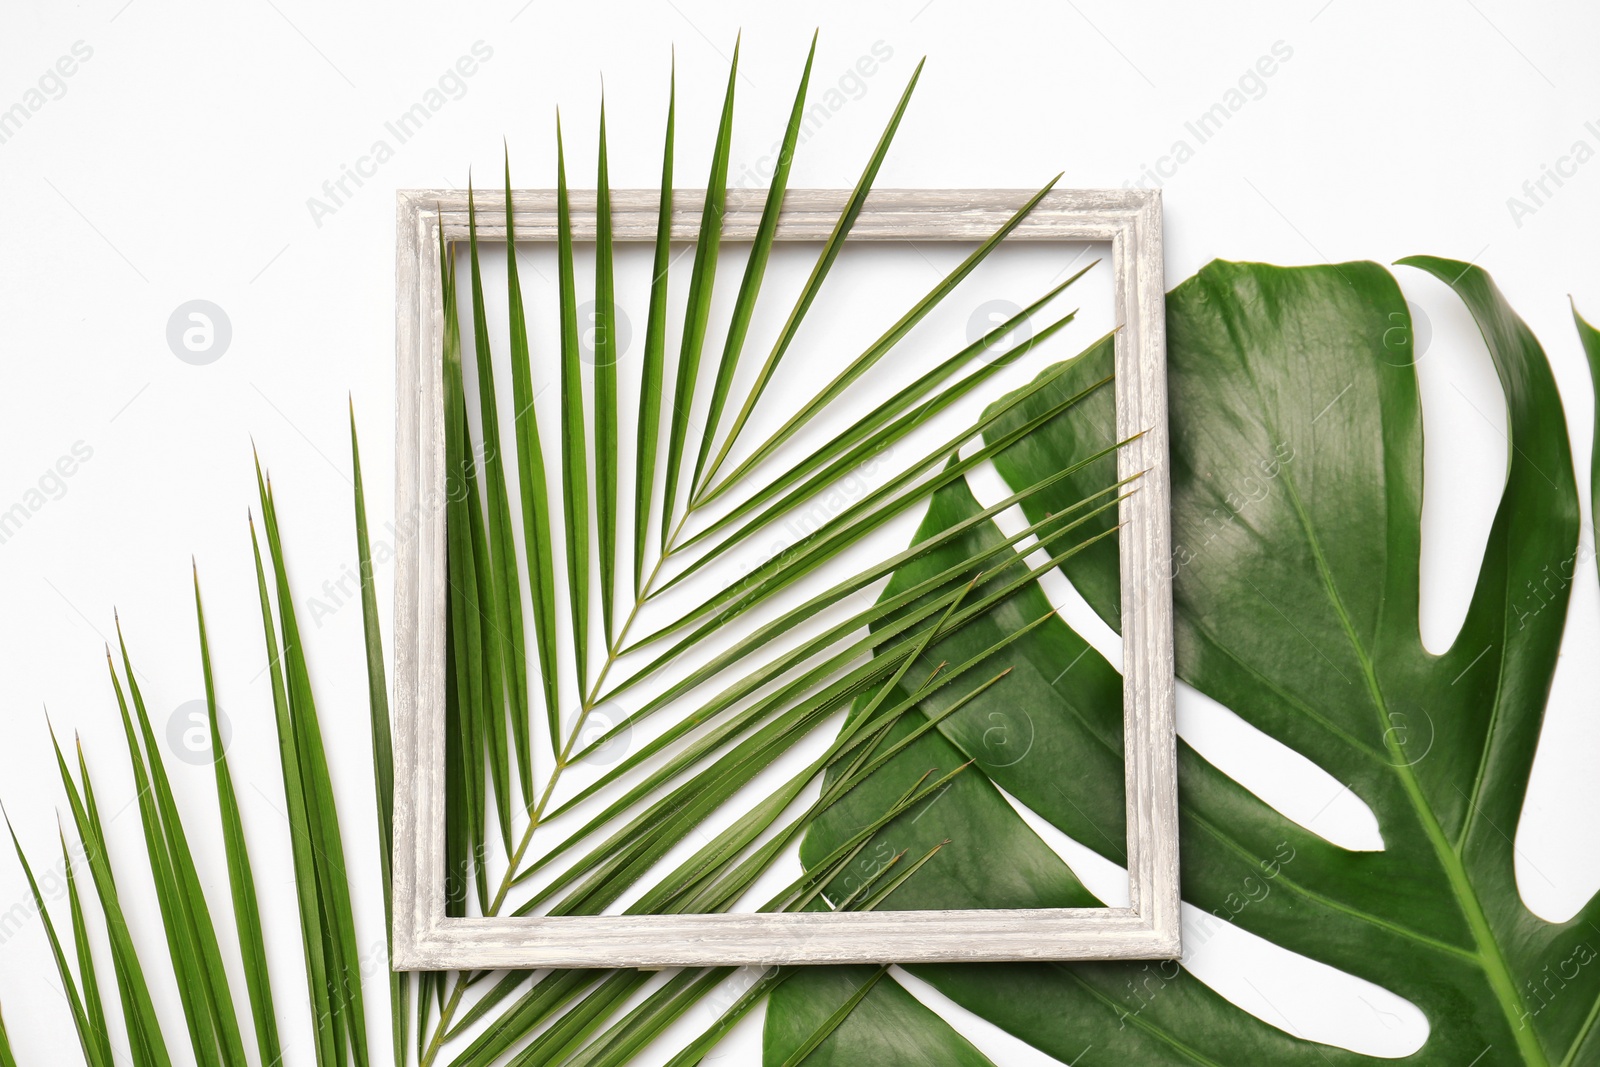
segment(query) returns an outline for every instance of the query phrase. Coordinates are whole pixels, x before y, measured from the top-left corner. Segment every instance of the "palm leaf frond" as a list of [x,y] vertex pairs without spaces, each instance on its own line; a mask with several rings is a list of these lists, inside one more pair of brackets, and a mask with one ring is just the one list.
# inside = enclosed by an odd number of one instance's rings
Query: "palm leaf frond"
[[[530,801],[533,788],[529,716],[530,702],[520,579],[508,492],[478,250],[475,198],[469,187],[469,219],[476,364],[482,443],[482,480],[486,486],[487,506],[483,540],[486,559],[478,579],[486,587],[490,632],[485,636],[492,693],[501,688],[509,709],[513,745],[519,772],[518,780],[524,804]],[[495,724],[506,722],[500,702],[491,697]],[[509,783],[502,788],[503,804],[509,809]],[[499,777],[509,779],[509,770],[502,764]],[[504,725],[496,725],[498,737]]]
[[[256,544],[256,565],[279,730],[280,761],[284,771],[286,799],[293,788],[300,790],[299,801],[289,800],[296,859],[296,882],[302,905],[303,937],[321,939],[314,953],[322,958],[319,977],[326,992],[327,1015],[316,1015],[317,1032],[328,1039],[329,1060],[341,1060],[347,1050],[357,1067],[369,1063],[361,974],[343,844],[321,730],[293,602],[290,583],[270,482],[257,466],[258,493],[273,571],[281,645],[273,638],[273,606]],[[313,990],[313,1002],[320,1010],[320,992]],[[314,952],[307,950],[308,965]]]
[[724,346],[714,382],[700,447],[691,479],[691,496],[695,496],[701,486],[706,463],[749,329],[774,241],[804,114],[806,98],[818,38],[814,35],[780,147],[774,172],[733,310],[730,317]]
[[265,948],[265,941],[254,876],[219,719],[206,624],[197,570],[194,577],[195,605],[211,750],[236,929],[257,1042],[257,1054],[262,1063],[278,1063],[282,1055]]
[[[898,380],[860,416],[794,456],[802,435],[899,360],[886,360],[1003,243],[1055,185],[1047,183],[969,254],[835,373],[791,400],[773,389],[870,196],[924,68],[917,64],[774,337],[757,345],[760,306],[806,118],[818,39],[814,35],[800,73],[753,238],[724,322],[715,322],[740,50],[730,59],[677,337],[669,338],[676,116],[675,68],[668,101],[636,424],[625,428],[607,102],[599,103],[592,360],[580,332],[576,238],[560,114],[556,115],[556,312],[545,343],[535,343],[518,271],[516,200],[504,162],[512,426],[504,431],[474,187],[467,192],[467,286],[458,285],[459,249],[440,236],[446,569],[445,657],[447,916],[636,914],[877,909],[939,859],[940,843],[899,850],[845,890],[835,890],[887,828],[926,809],[970,764],[925,773],[885,794],[860,788],[940,725],[1007,683],[1011,648],[1045,620],[1022,625],[966,655],[934,663],[941,645],[1117,529],[1110,513],[1137,488],[1138,476],[1085,488],[1082,475],[1123,441],[1011,495],[965,522],[825,576],[850,550],[1045,424],[1100,394],[1105,378],[1061,397],[1047,374],[968,424],[943,426],[965,402],[1073,325],[1077,313],[1047,310],[1085,271],[1050,286],[1004,322]],[[196,572],[194,601],[235,938],[222,945],[119,626],[120,663],[110,664],[170,966],[195,1061],[229,1067],[283,1057],[254,869],[222,735],[210,636]],[[369,1065],[362,969],[341,827],[270,479],[256,461],[259,513],[249,523],[316,1060],[320,1067]],[[388,976],[394,1063],[431,1066],[460,1039],[453,1064],[625,1064],[729,980],[728,967],[655,973],[597,970]],[[119,1000],[135,1067],[166,1067],[171,1059],[117,892],[82,749],[74,776],[58,746],[57,762],[108,934]],[[354,405],[349,424],[380,873],[386,921],[393,923],[394,747]],[[69,855],[65,859],[76,961],[68,961],[34,886],[86,1063],[113,1067],[87,916]],[[713,573],[877,456],[914,439],[921,443],[901,467],[729,581]],[[946,551],[998,513],[1050,491],[1056,510],[869,605],[870,589],[905,567]],[[768,881],[819,819],[870,792],[875,809],[834,848],[774,893]],[[672,1062],[697,1064],[738,1019],[797,972],[778,967],[754,981]],[[826,1043],[883,978],[880,968],[789,1053],[796,1064]],[[552,485],[536,407],[546,369],[559,395],[558,486]],[[1020,344],[1001,351],[1001,340],[1038,313],[1052,317]],[[235,999],[223,957],[235,939],[245,996]],[[599,753],[635,728],[641,739],[611,765]],[[236,1003],[248,997],[256,1054],[248,1057]],[[596,711],[625,695],[631,707],[597,724]],[[824,745],[805,746],[826,722],[844,723]],[[1027,542],[1043,562],[1022,566],[1011,551]],[[564,684],[576,680],[576,701],[562,708]],[[623,462],[633,453],[631,499]],[[0,1067],[11,1057],[0,1027]]]
[[72,819],[88,862],[107,931],[129,1043],[136,1063],[170,1067],[170,1059],[143,968],[132,938],[106,852],[101,819],[81,744],[76,751],[82,789],[73,778],[52,729],[51,737],[57,766],[69,804]]
[[586,689],[588,674],[590,542],[589,466],[576,305],[573,242],[563,143],[559,116],[556,128],[558,171],[558,253],[561,420],[563,471],[562,482],[566,558],[570,593],[568,600],[574,643],[574,661],[578,690]]
[[[552,546],[553,540],[544,455],[539,436],[526,317],[517,265],[514,211],[508,152],[505,165],[505,194],[510,356],[512,370],[517,469],[538,661],[551,746],[558,747],[560,737],[556,633],[555,577]],[[531,795],[531,765],[524,770],[526,792]],[[453,301],[446,299],[446,307],[453,314]]]
[[[376,809],[379,833],[379,861],[382,878],[386,941],[392,958],[393,894],[392,877],[394,785],[393,748],[385,670],[357,433],[352,402],[350,420],[355,525],[368,682]],[[408,972],[389,972],[392,1047],[396,1067],[406,1065],[412,979]],[[272,1018],[270,1001],[263,1010],[252,997],[259,1025],[263,1014],[269,1022]],[[268,1056],[263,1045],[262,1062],[275,1063],[279,1055]],[[219,797],[222,790],[219,771]]]
[[[218,940],[147,711],[118,622],[117,637],[127,684],[127,697],[113,667],[112,679],[125,733],[151,865],[154,872],[171,956],[198,1060],[243,1065],[245,1058],[230,989],[222,965]],[[137,734],[129,712],[130,699],[137,722]]]
[[[4,1023],[3,1015],[0,1015],[0,1067],[18,1067],[10,1042],[9,1034]],[[89,1061],[92,1067],[99,1067],[93,1061]]]
[[[901,95],[888,123],[834,228],[825,242],[816,263],[777,340],[758,373],[716,459],[711,464],[706,480],[711,481],[749,420],[818,294],[863,207],[900,124],[922,72],[925,60],[919,62]],[[702,495],[702,502],[716,496],[718,489]],[[739,471],[727,479],[727,484],[738,480]]]
[[[38,915],[45,930],[57,971],[67,998],[76,1034],[86,1062],[93,1067],[111,1067],[111,1051],[104,1029],[103,1011],[98,1010],[99,998],[87,945],[87,933],[83,925],[75,887],[72,893],[72,915],[75,941],[83,984],[82,991],[70,967],[33,872],[7,815],[7,825],[18,861],[23,871]],[[63,855],[67,860],[69,880],[72,869],[63,837]],[[85,1007],[85,994],[92,998],[91,1007]]]
[[668,277],[671,261],[671,225],[673,206],[673,169],[676,103],[676,72],[674,59],[670,80],[651,286],[641,368],[640,403],[636,441],[634,564],[634,594],[638,599],[644,586],[644,565],[653,497],[663,389],[666,336]]
[[[919,433],[1076,321],[1069,311],[1004,352],[1001,340],[1064,293],[1088,268],[1052,285],[1013,316],[937,362],[761,484],[748,477],[866,377],[1006,240],[1055,185],[1048,182],[871,343],[750,450],[739,442],[835,264],[885,159],[922,70],[914,72],[748,392],[732,405],[801,132],[816,43],[813,39],[778,149],[778,159],[709,382],[700,381],[720,255],[739,50],[729,66],[674,361],[666,350],[676,95],[669,95],[648,313],[641,366],[632,501],[621,502],[616,276],[605,102],[601,106],[597,161],[593,369],[579,359],[574,224],[557,119],[557,319],[553,344],[562,408],[562,486],[552,502],[533,416],[532,348],[515,269],[514,197],[506,180],[519,487],[541,669],[553,768],[524,814],[484,800],[503,780],[495,719],[520,713],[495,688],[492,591],[480,571],[515,546],[483,531],[498,511],[491,479],[485,523],[461,366],[463,322],[473,324],[486,451],[491,449],[492,382],[474,223],[471,294],[457,292],[453,249],[442,247],[447,461],[465,485],[449,507],[451,768],[482,914],[594,915],[619,906],[632,914],[732,909],[816,819],[942,719],[938,716],[891,737],[896,722],[934,692],[953,685],[950,714],[1004,682],[1006,640],[911,687],[899,684],[935,638],[966,626],[1105,534],[1091,527],[1136,488],[1137,478],[1112,483],[893,599],[831,615],[842,601],[962,536],[947,530],[818,588],[822,568],[905,512],[1105,386],[1106,378],[991,441],[983,434],[1052,384],[1047,377],[1011,396],[980,420],[923,446],[903,469],[728,585],[702,581],[705,570],[835,484],[864,461]],[[638,976],[579,971],[536,977],[514,971],[475,990],[484,975],[461,973],[450,979],[421,1062],[432,1063],[448,1041],[493,1019],[455,1062],[618,1062],[717,982],[687,971],[652,986]],[[871,710],[678,864],[660,870],[692,833],[833,714],[861,698]],[[675,717],[577,789],[557,790],[565,772],[671,707]],[[550,622],[560,613],[571,623],[578,704],[568,715],[553,703]],[[884,872],[844,903],[874,908],[936,857],[937,848]],[[1042,566],[971,575],[1024,539],[1036,539],[1049,557]],[[663,622],[652,609],[649,633],[639,633],[647,604],[680,587],[703,590]],[[770,906],[821,906],[825,879],[810,879]],[[507,857],[494,886],[482,844],[496,820]],[[853,848],[946,783],[944,778],[903,798]],[[723,647],[681,676],[665,681],[678,657],[711,640]],[[805,597],[754,625],[740,621],[805,582]],[[592,713],[626,693],[637,706],[586,732]],[[530,852],[540,826],[581,813],[579,824]],[[977,522],[1061,482],[1065,473],[999,503]],[[598,595],[603,659],[591,648],[590,607]],[[626,611],[617,576],[632,564],[634,601]],[[626,503],[634,513],[631,547],[619,527]],[[564,585],[549,565],[558,549],[567,562]],[[827,776],[819,798],[802,803],[806,789]],[[588,391],[594,395],[594,432],[585,423]],[[554,504],[564,515],[559,529],[545,518]]]
[[661,533],[662,555],[669,553],[679,521],[675,517],[682,462],[699,376],[699,369],[709,319],[725,209],[727,168],[732,136],[733,113],[738,73],[739,48],[737,42],[732,57],[695,248],[672,403],[664,488],[661,504]]

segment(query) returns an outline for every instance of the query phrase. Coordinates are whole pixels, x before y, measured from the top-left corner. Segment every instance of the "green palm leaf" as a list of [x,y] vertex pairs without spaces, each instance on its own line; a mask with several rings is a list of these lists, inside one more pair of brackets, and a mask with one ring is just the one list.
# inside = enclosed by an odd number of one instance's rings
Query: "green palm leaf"
[[674,519],[681,465],[698,378],[721,242],[721,233],[725,205],[727,168],[732,135],[734,99],[738,73],[739,45],[737,41],[732,57],[696,244],[672,401],[664,490],[661,503],[661,540],[663,555],[672,544],[677,526]]
[[618,436],[618,407],[616,313],[611,216],[611,197],[604,102],[602,98],[599,123],[599,155],[597,169],[595,312],[593,322],[595,441],[596,511],[603,635],[608,646],[612,643],[615,590],[619,445]]
[[[486,883],[483,842],[502,778],[492,584],[482,576],[501,551],[492,485],[487,520],[480,518],[450,250],[444,249],[446,459],[468,484],[450,503],[446,525],[450,545],[448,843],[470,840],[480,908],[485,914],[599,914],[633,886],[643,890],[632,910],[719,910],[735,906],[753,882],[809,825],[910,742],[889,729],[925,693],[949,687],[959,702],[1004,682],[998,667],[974,685],[964,662],[873,713],[868,734],[838,743],[673,870],[657,871],[670,850],[837,708],[916,662],[919,648],[948,625],[961,628],[1016,592],[1032,577],[1008,577],[956,610],[967,579],[954,568],[927,589],[931,603],[902,614],[890,631],[861,638],[862,628],[895,610],[883,605],[830,626],[769,664],[760,662],[766,644],[935,544],[899,554],[741,637],[710,666],[579,743],[595,708],[628,689],[647,686],[676,656],[661,649],[649,664],[613,680],[611,672],[625,654],[671,633],[681,648],[789,589],[894,517],[986,460],[1010,441],[980,447],[968,458],[951,458],[957,448],[983,430],[981,425],[936,445],[912,469],[846,512],[792,552],[680,619],[641,638],[634,632],[643,602],[690,578],[732,544],[750,540],[785,511],[823,492],[871,450],[886,448],[940,415],[1073,320],[1068,314],[1027,342],[951,382],[970,360],[992,349],[1007,329],[995,330],[924,372],[879,405],[860,426],[836,435],[765,486],[754,486],[718,539],[664,582],[666,564],[703,535],[689,527],[702,506],[743,480],[753,462],[710,487],[769,379],[791,344],[869,193],[918,78],[912,77],[758,378],[726,434],[718,433],[742,357],[799,139],[815,42],[799,84],[751,254],[705,403],[709,413],[694,445],[690,443],[724,215],[737,51],[728,75],[675,366],[668,367],[665,316],[669,269],[675,107],[670,99],[643,368],[633,504],[634,605],[617,615],[615,301],[608,156],[603,112],[597,168],[595,421],[592,445],[584,426],[584,384],[578,359],[573,229],[558,123],[558,331],[563,411],[563,530],[533,535],[544,473],[531,420],[518,419],[518,468],[531,573],[536,551],[552,556],[552,533],[564,532],[565,588],[536,579],[534,632],[543,666],[546,623],[562,602],[574,628],[580,705],[563,727],[545,671],[554,770],[521,818],[498,801],[493,812],[509,857],[498,886]],[[455,1062],[487,1063],[514,1051],[518,1062],[618,1062],[634,1046],[702,994],[705,976],[672,979],[651,994],[636,978],[509,973],[473,993],[484,975],[456,974],[420,1058],[434,1063],[447,1041],[497,1012],[497,1018]],[[790,437],[871,369],[1013,232],[1051,186],[1037,193],[768,441],[756,462],[782,449]],[[566,767],[584,761],[623,729],[682,700],[697,706],[572,797],[555,792]],[[1117,485],[1088,495],[1065,519],[1029,532],[1053,543],[1051,567],[1097,536],[1084,517],[1115,506]],[[513,277],[513,370],[519,412],[532,410],[530,349]],[[539,827],[606,789],[611,801],[575,831],[528,852]],[[591,679],[589,537],[597,537],[602,632],[607,649]],[[935,854],[928,850],[860,899],[864,907],[899,891]],[[481,284],[471,290],[474,343],[485,367],[487,317]],[[807,783],[834,772],[832,790],[811,806],[795,806]],[[647,577],[644,562],[651,518],[660,522],[657,558]],[[1041,309],[1083,273],[1053,288],[1009,324]],[[480,405],[490,408],[493,374],[478,373]],[[595,533],[590,535],[589,449],[593,448]],[[544,884],[512,901],[511,890],[538,873]],[[674,381],[668,426],[661,427],[666,378]],[[886,640],[894,648],[862,666],[858,658]],[[894,812],[924,795],[887,800]],[[665,760],[639,780],[643,759]]]
[[641,369],[641,389],[636,445],[634,561],[634,592],[637,599],[644,587],[644,564],[653,497],[663,389],[668,282],[671,259],[671,225],[673,201],[673,158],[675,134],[676,76],[675,57],[669,83],[669,94],[650,295]]
[[[486,647],[491,694],[502,691],[504,700],[492,694],[490,711],[498,738],[503,732],[507,709],[519,771],[519,782],[524,803],[530,802],[533,788],[529,712],[528,678],[520,580],[504,462],[478,250],[475,198],[469,186],[470,253],[476,363],[479,388],[483,472],[481,476],[486,488],[487,506],[484,539],[485,560],[479,577],[488,595]],[[502,785],[503,804],[509,807],[509,783]],[[501,760],[500,777],[509,780],[509,770]]]
[[320,904],[313,843],[304,778],[305,772],[298,757],[271,601],[254,521],[249,524],[263,625],[268,674],[272,692],[286,810],[291,836],[293,870],[307,984],[314,1023],[315,1050],[319,1067],[326,1067],[339,1061],[340,1052],[334,1040],[328,940],[323,931],[326,920]]
[[[815,55],[817,35],[814,35],[779,151],[775,169],[729,323],[728,330],[712,391],[702,439],[691,480],[691,496],[695,495],[699,487],[749,328],[775,236],[804,114],[805,101]],[[713,174],[714,189],[726,180],[726,163],[724,159],[722,175]],[[732,85],[730,80],[730,110]]]
[[[481,520],[473,521],[479,502],[475,472],[476,460],[467,425],[465,388],[461,360],[461,338],[457,319],[454,259],[445,258],[445,285],[444,400],[447,474],[446,519],[453,685],[456,714],[456,744],[463,772],[460,778],[463,800],[461,808],[480,907],[487,905],[488,888],[484,860],[487,850],[487,788],[485,782],[485,755],[492,747],[491,738],[498,715],[491,720],[491,698],[488,691],[493,670],[484,660],[494,641],[484,641],[485,613],[480,597],[479,566],[489,566],[481,547]],[[510,810],[497,760],[495,778],[503,829]]]
[[892,326],[777,429],[733,472],[714,490],[705,496],[709,500],[742,478],[744,474],[764,461],[841,395],[877,363],[990,255],[1051,190],[1059,179],[1057,175],[1018,209],[1006,222],[911,308]]
[[[517,266],[514,209],[507,152],[505,182],[509,323],[519,487],[539,665],[551,747],[558,748],[560,735],[556,641],[556,584],[552,551],[553,541],[545,463],[539,434],[531,372],[527,324]],[[531,763],[523,766],[525,793],[531,795]],[[454,300],[446,300],[453,315]]]
[[[99,1009],[99,997],[87,945],[87,937],[75,888],[71,897],[74,938],[83,985],[81,994],[78,980],[72,973],[34,875],[7,815],[7,825],[19,863],[23,871],[38,914],[44,927],[58,974],[64,988],[78,1041],[86,1062],[93,1067],[110,1067],[112,1062],[109,1041],[104,1029],[103,1011]],[[72,868],[63,837],[63,855],[67,860],[66,869],[70,880]],[[8,1041],[5,1055],[10,1056]],[[91,1002],[86,1010],[85,998]]]
[[[213,765],[235,923],[257,1042],[257,1053],[262,1063],[276,1063],[282,1056],[254,875],[219,722],[207,631],[196,567],[194,584],[195,605]],[[360,493],[358,468],[357,475],[357,497]]]
[[170,1067],[170,1060],[142,965],[132,939],[129,925],[121,904],[105,847],[101,821],[86,763],[80,746],[77,754],[82,788],[73,779],[52,730],[52,743],[58,769],[68,801],[72,818],[88,862],[107,931],[124,1019],[134,1060],[138,1066]]
[[[713,479],[754,412],[755,408],[816,298],[864,204],[895,135],[921,74],[925,59],[914,70],[880,139],[823,249],[773,348],[764,362],[717,456],[706,473],[705,481]],[[720,487],[701,494],[699,502],[708,501],[721,492]],[[725,486],[737,481],[744,468],[718,484]]]
[[[392,894],[393,814],[394,799],[393,748],[383,651],[378,614],[358,441],[352,402],[350,422],[354,495],[354,517],[361,586],[361,598],[368,679],[376,809],[379,833],[378,850],[383,889],[386,939],[392,954]],[[407,1061],[407,1040],[412,982],[410,973],[390,972],[391,1041],[396,1067],[404,1067]],[[252,998],[258,1025],[272,1025],[273,1016],[270,1001],[263,1007]],[[276,1052],[269,1056],[264,1045],[261,1059],[268,1064],[279,1058]],[[222,791],[219,770],[219,796]]]
[[[58,836],[61,842],[63,866],[66,877],[76,956],[81,981],[87,1032],[80,1031],[80,1039],[86,1039],[96,1047],[92,1051],[85,1046],[86,1059],[91,1063],[111,1064],[113,1059],[102,999],[96,974],[86,916],[78,890],[75,869],[65,834],[58,825]],[[70,986],[68,976],[60,970],[58,959],[58,971],[62,976],[64,984]],[[40,904],[36,888],[32,886],[30,876],[30,888],[35,890],[35,904]]]
[[[10,1043],[9,1035],[6,1029],[3,1016],[0,1016],[0,1067],[18,1067]],[[92,1064],[98,1066],[94,1060],[88,1060]]]
[[577,325],[572,232],[559,114],[556,129],[558,169],[558,253],[561,419],[563,471],[562,483],[569,596],[568,603],[575,641],[574,657],[578,689],[586,690],[588,674],[590,543],[589,516],[589,467]]
[[[970,276],[1054,187],[1048,183],[908,310],[887,309],[885,332],[750,449],[743,444],[865,204],[923,70],[913,72],[796,300],[744,396],[735,398],[805,116],[817,39],[813,38],[779,144],[778,160],[714,368],[703,368],[723,233],[739,48],[730,64],[676,352],[667,351],[676,94],[669,96],[631,500],[622,499],[616,276],[605,102],[598,127],[594,366],[580,358],[573,219],[557,116],[557,317],[544,344],[532,344],[517,268],[509,162],[505,173],[514,470],[505,462],[474,191],[468,190],[469,305],[462,310],[454,249],[441,242],[448,591],[445,660],[447,914],[505,914],[679,913],[906,907],[973,863],[973,838],[937,832],[925,812],[984,805],[981,839],[1027,848],[996,788],[946,737],[1029,675],[1011,664],[1061,623],[1034,599],[1036,578],[1081,556],[1101,560],[1116,528],[1113,512],[1139,480],[1099,477],[1121,442],[1107,440],[1019,487],[1006,501],[934,527],[909,546],[824,583],[820,570],[905,511],[954,499],[973,467],[1024,450],[1037,434],[1108,402],[1110,375],[1046,374],[969,425],[936,430],[904,470],[726,588],[705,570],[826,491],[865,460],[929,427],[1075,321],[1057,313],[1023,345],[996,353],[1000,338],[1058,298],[1081,270],[978,340],[907,373],[863,418],[796,456],[792,440],[855,388]],[[316,1059],[320,1067],[368,1063],[365,999],[342,832],[271,484],[257,465],[263,547],[250,524]],[[653,975],[641,972],[460,973],[388,980],[395,1062],[487,1064],[627,1063],[722,985],[727,967]],[[196,1060],[221,1065],[247,1062],[221,946],[126,649],[113,675],[171,967]],[[879,971],[856,974],[821,1011],[790,1015],[792,1043],[772,1063],[827,1062],[869,1025],[893,1024],[915,1035],[900,1051],[923,1062],[987,1062]],[[207,624],[196,579],[195,598],[217,793],[241,969],[262,1063],[282,1057],[259,900],[220,727]],[[103,912],[134,1063],[165,1067],[167,1048],[105,854],[103,832],[81,749],[77,782],[56,753]],[[352,414],[351,447],[381,881],[389,921],[394,821],[393,745],[359,451]],[[78,979],[49,931],[87,1061],[111,1067],[85,912],[69,877]],[[673,1061],[695,1063],[764,996],[837,978],[781,968],[761,978]],[[560,502],[553,500],[535,410],[535,355],[557,380],[561,413]],[[846,726],[729,821],[711,817],[845,708]],[[561,775],[646,718],[670,715],[662,730],[582,785],[557,793]],[[572,626],[578,707],[562,716],[556,619],[563,611]],[[777,862],[799,846],[808,868],[774,896],[750,899]],[[638,632],[645,602],[681,585],[690,605]],[[708,663],[667,684],[671,662],[697,643],[727,637]],[[1046,501],[1020,534],[985,537],[995,513]],[[1084,895],[1064,865],[1040,860],[1014,877],[1046,873],[1056,898]],[[622,693],[637,705],[596,736],[583,728],[596,709]],[[525,619],[514,509],[519,508],[532,618]],[[871,605],[839,606],[893,575],[891,591]],[[1023,541],[1045,549],[1031,568],[1014,560]],[[631,552],[634,598],[617,592]],[[465,369],[464,322],[470,323],[475,372]],[[535,790],[535,757],[549,757],[551,771]],[[543,700],[549,749],[532,722]],[[620,518],[634,510],[631,550]],[[900,838],[914,821],[932,836]]]
[[[288,793],[289,762],[296,763],[294,779],[303,792],[302,824],[291,822],[296,850],[303,853],[314,880],[300,892],[313,891],[312,904],[320,910],[317,918],[304,932],[321,936],[329,1014],[326,1027],[321,1016],[315,1020],[319,1033],[326,1029],[332,1039],[333,1062],[343,1062],[347,1051],[356,1067],[369,1063],[361,973],[343,846],[324,745],[295,611],[270,482],[258,471],[258,489],[275,581],[277,613],[281,640],[284,705],[279,714],[279,742]],[[267,598],[258,553],[257,564],[264,620],[270,632],[272,607]],[[269,632],[275,700],[278,686],[278,666]]]
[[230,992],[222,967],[219,944],[142,696],[118,624],[118,640],[130,697],[137,720],[137,735],[122,688],[113,668],[112,679],[119,706],[139,800],[139,806],[171,954],[198,1061],[243,1065],[244,1053]]

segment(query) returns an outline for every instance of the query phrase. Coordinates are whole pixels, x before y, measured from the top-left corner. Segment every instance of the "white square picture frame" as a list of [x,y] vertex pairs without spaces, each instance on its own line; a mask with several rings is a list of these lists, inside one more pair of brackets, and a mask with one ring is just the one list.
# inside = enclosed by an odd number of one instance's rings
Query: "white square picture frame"
[[[1121,575],[1129,906],[1098,908],[492,917],[446,916],[445,768],[446,544],[440,244],[468,239],[468,195],[452,190],[402,190],[397,197],[397,514],[419,518],[415,536],[399,541],[395,582],[395,765],[392,960],[397,970],[1016,961],[1175,958],[1181,954],[1162,222],[1159,190],[1051,190],[1007,239],[1014,241],[1110,242],[1117,330],[1114,346],[1116,428],[1119,478],[1140,477],[1140,489],[1119,503]],[[1002,226],[1033,193],[1015,190],[878,190],[871,194],[850,232],[850,241],[982,241]],[[776,239],[819,243],[827,238],[850,195],[848,190],[789,190]],[[614,190],[610,201],[614,241],[654,241],[660,193],[654,190]],[[517,242],[555,242],[558,198],[550,189],[512,192]],[[765,191],[729,191],[723,221],[723,240],[751,240],[756,233]],[[691,242],[699,231],[702,191],[675,191],[672,237]],[[478,241],[506,241],[504,195],[479,192]],[[571,192],[573,240],[595,240],[595,193]]]

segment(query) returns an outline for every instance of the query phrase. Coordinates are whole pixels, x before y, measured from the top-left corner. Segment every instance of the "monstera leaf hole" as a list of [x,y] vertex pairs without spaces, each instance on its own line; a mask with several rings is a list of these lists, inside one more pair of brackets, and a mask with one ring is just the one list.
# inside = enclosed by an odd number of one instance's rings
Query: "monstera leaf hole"
[[1382,851],[1384,844],[1376,815],[1363,800],[1312,758],[1249,723],[1236,712],[1181,680],[1176,687],[1179,734],[1204,758],[1297,824],[1338,846],[1353,851]]
[[1410,361],[1416,369],[1423,412],[1423,459],[1422,550],[1420,560],[1420,632],[1425,649],[1437,655],[1449,650],[1465,619],[1506,476],[1506,399],[1484,339],[1471,314],[1444,282],[1420,271],[1405,270],[1396,275],[1407,297],[1407,322],[1397,321],[1392,343],[1404,332],[1412,343],[1409,352],[1394,344],[1396,362]]

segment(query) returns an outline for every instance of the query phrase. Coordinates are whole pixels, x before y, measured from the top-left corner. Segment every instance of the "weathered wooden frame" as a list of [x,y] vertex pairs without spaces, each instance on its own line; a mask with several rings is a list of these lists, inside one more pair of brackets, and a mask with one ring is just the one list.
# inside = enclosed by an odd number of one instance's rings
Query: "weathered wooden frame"
[[[1110,241],[1119,329],[1114,345],[1117,437],[1144,434],[1118,452],[1119,477],[1142,473],[1139,489],[1120,504],[1129,908],[549,917],[446,918],[444,814],[446,565],[439,238],[454,242],[468,238],[467,194],[446,190],[401,190],[397,216],[397,516],[416,520],[415,536],[400,538],[395,585],[395,781],[392,957],[395,969],[618,967],[1152,958],[1179,956],[1180,932],[1162,223],[1158,190],[1055,190],[1040,202],[1008,240]],[[1012,190],[889,190],[873,192],[851,231],[850,240],[982,241],[1000,227],[1031,194]],[[820,242],[828,236],[849,194],[844,190],[794,190],[786,196],[776,239]],[[653,241],[659,193],[618,189],[611,198],[615,241]],[[554,191],[514,191],[517,239],[545,243],[558,237]],[[729,191],[722,232],[727,240],[753,239],[765,192]],[[675,192],[674,238],[693,241],[698,231],[702,192]],[[504,198],[480,191],[479,241],[505,241]],[[575,191],[570,198],[575,239],[594,240],[595,193]]]

